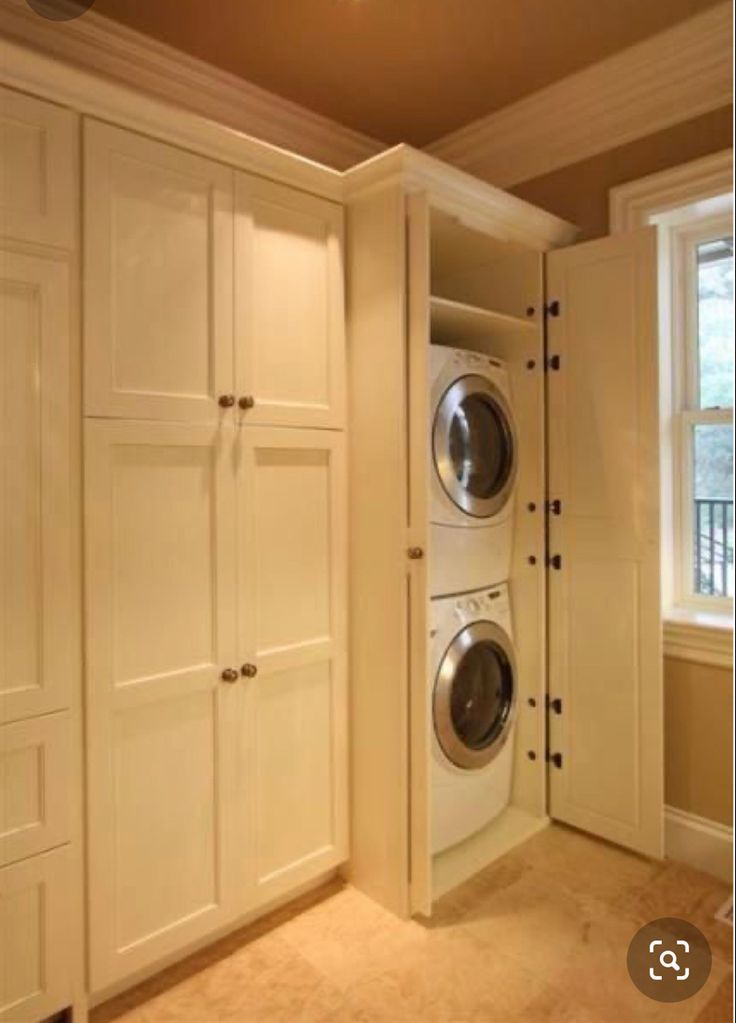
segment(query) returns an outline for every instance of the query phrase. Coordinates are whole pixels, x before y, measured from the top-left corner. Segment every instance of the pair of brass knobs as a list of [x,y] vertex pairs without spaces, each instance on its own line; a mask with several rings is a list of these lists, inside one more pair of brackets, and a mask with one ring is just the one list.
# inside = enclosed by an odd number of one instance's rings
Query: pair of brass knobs
[[[233,407],[236,403],[236,397],[231,394],[221,395],[218,401],[219,406],[224,409]],[[248,410],[253,408],[255,404],[255,399],[251,396],[242,396],[237,401],[238,407],[243,410]]]
[[221,675],[222,680],[229,683],[235,683],[241,676],[251,678],[256,677],[258,669],[256,665],[250,664],[244,664],[241,668],[240,672],[233,668],[224,669]]

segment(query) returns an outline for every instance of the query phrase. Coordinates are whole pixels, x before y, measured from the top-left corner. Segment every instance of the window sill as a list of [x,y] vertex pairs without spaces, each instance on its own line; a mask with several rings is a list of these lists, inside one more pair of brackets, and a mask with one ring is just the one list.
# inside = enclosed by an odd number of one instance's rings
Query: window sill
[[667,657],[731,669],[733,668],[733,620],[731,614],[722,614],[686,609],[669,609],[664,616],[664,655]]

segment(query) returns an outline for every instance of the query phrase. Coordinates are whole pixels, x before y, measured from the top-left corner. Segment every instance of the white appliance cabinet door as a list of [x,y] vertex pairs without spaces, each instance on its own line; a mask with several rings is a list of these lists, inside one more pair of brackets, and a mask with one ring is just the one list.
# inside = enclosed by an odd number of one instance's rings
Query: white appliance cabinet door
[[240,825],[243,837],[240,847],[252,900],[261,905],[314,878],[347,859],[346,529],[344,438],[338,431],[255,428],[241,428],[237,442],[239,579],[238,588],[239,647],[243,657],[244,710],[241,745],[243,757]]
[[549,697],[561,700],[561,713],[550,712],[549,753],[561,764],[549,763],[551,816],[637,851],[657,857],[662,855],[663,771],[662,662],[660,592],[658,350],[655,229],[649,227],[630,234],[606,238],[548,254],[548,299],[560,305],[548,318],[549,499],[560,502],[559,514],[550,514],[549,625]]
[[218,401],[233,391],[232,345],[233,173],[229,168],[171,146],[87,118],[84,123],[85,182],[84,191],[85,240],[84,279],[85,343],[85,414],[96,416],[185,421],[216,421],[222,413]]
[[255,424],[340,428],[344,425],[345,381],[345,323],[343,269],[343,210],[338,204],[242,173],[236,175],[236,225],[235,262],[236,326],[235,360],[238,398],[246,401],[244,421]]
[[87,674],[90,945],[92,989],[98,991],[213,931],[234,916],[237,884],[233,876],[234,843],[230,831],[234,813],[236,731],[241,699],[235,647],[235,586],[234,481],[231,464],[233,430],[198,424],[168,424],[106,420],[86,423]]

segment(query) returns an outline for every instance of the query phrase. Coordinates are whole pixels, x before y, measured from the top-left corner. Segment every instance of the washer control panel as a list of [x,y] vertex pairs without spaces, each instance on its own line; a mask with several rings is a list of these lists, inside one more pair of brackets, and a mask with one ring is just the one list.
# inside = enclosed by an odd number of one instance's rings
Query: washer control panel
[[453,365],[458,367],[465,371],[474,371],[482,370],[486,367],[490,366],[498,369],[503,367],[503,363],[496,359],[471,351],[455,350],[452,361]]
[[476,620],[481,618],[493,620],[507,612],[509,603],[507,586],[499,586],[457,597],[454,604],[454,616],[462,622]]

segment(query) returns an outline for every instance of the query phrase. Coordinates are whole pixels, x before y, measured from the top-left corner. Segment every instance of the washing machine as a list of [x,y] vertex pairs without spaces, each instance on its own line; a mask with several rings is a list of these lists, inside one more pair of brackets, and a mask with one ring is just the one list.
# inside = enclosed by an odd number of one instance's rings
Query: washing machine
[[432,670],[429,677],[432,729],[432,850],[435,854],[465,839],[494,820],[509,803],[512,782],[514,722],[517,699],[517,680],[509,590],[505,584],[471,593],[431,601]]
[[508,371],[503,361],[478,353],[434,345],[430,347],[430,390],[432,470],[430,504],[430,591],[432,596],[466,592],[509,579],[513,536],[514,492],[518,466],[518,446],[512,406]]

